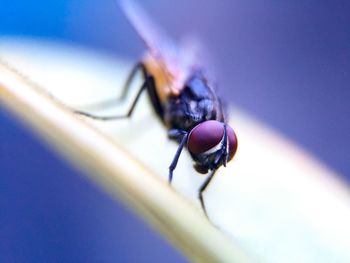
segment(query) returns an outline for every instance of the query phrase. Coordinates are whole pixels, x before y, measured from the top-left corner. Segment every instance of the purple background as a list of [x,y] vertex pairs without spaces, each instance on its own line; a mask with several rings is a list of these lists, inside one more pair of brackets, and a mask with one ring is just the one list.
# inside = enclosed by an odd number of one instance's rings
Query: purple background
[[[229,101],[269,124],[308,150],[342,175],[343,179],[350,183],[349,149],[350,145],[350,15],[350,1],[344,1],[220,1],[153,1],[141,1],[146,10],[175,38],[194,31],[203,40],[214,60],[221,91]],[[184,260],[177,252],[122,206],[113,201],[96,187],[78,176],[79,172],[75,171],[39,142],[28,130],[23,128],[9,113],[0,108],[0,163],[1,167],[0,186],[0,262],[42,262],[163,262],[178,262]],[[2,0],[0,12],[0,35],[24,35],[68,41],[103,51],[115,56],[122,55],[136,61],[143,50],[143,46],[126,21],[115,1],[78,0],[66,1]]]

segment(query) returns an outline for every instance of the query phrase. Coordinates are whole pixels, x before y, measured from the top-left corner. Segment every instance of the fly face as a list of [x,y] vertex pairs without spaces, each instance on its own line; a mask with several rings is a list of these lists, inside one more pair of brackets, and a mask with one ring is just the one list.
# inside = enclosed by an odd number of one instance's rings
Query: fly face
[[237,149],[237,138],[232,128],[228,125],[215,120],[210,120],[201,123],[192,129],[188,136],[187,147],[195,163],[194,168],[201,173],[206,173],[210,170],[216,170],[222,165],[226,166],[226,163],[232,159]]

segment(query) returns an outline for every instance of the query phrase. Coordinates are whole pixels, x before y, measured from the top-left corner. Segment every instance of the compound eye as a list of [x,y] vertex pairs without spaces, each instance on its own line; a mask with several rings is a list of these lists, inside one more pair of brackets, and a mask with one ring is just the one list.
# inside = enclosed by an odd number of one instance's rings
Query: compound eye
[[238,143],[236,135],[233,129],[228,125],[226,125],[226,129],[228,141],[228,161],[230,161],[234,156],[237,150]]
[[190,152],[194,154],[200,154],[205,152],[213,148],[218,145],[221,141],[223,137],[224,131],[224,126],[221,122],[213,120],[209,120],[199,124],[193,128],[189,135],[187,145]]

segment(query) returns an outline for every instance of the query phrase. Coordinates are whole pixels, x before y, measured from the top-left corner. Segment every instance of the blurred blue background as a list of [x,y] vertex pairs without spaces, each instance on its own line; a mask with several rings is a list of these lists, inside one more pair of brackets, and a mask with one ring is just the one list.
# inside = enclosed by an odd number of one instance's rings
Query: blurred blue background
[[[175,39],[193,31],[201,38],[210,51],[210,55],[215,60],[221,92],[225,94],[229,102],[240,107],[271,125],[302,146],[339,173],[346,182],[350,182],[350,119],[350,1],[242,1],[214,1],[162,1],[150,0],[141,2],[146,9]],[[78,175],[78,171],[74,170],[48,149],[7,111],[0,107],[0,163],[1,167],[0,186],[0,262],[164,262],[183,262],[184,258],[148,227],[121,205],[113,201],[98,188]],[[127,22],[115,1],[77,0],[45,1],[23,0],[1,0],[0,19],[0,35],[19,35],[44,38],[69,42],[85,46],[116,56],[122,55],[136,61],[143,50],[143,46]]]

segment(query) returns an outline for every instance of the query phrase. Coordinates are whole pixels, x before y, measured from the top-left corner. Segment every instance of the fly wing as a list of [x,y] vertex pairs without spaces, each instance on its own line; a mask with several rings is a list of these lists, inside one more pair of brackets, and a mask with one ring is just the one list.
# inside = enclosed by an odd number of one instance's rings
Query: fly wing
[[200,41],[196,37],[192,36],[186,36],[185,38],[181,39],[179,51],[179,57],[182,59],[177,61],[184,72],[186,72],[187,77],[189,77],[188,75],[195,71],[199,69],[203,72],[203,58],[206,57],[206,50]]
[[174,42],[170,39],[164,31],[156,25],[146,13],[138,4],[133,1],[129,0],[120,0],[121,6],[129,21],[145,44],[152,56],[156,59],[164,59],[165,54],[173,53],[176,49]]
[[148,49],[149,53],[153,60],[163,72],[165,78],[168,79],[169,87],[169,92],[173,95],[178,95],[184,87],[191,67],[190,66],[189,56],[179,49],[175,42],[160,28],[156,25],[141,7],[133,1],[129,0],[120,1],[122,8],[128,19],[137,32],[140,37],[143,41]]
[[215,71],[216,61],[211,57],[207,47],[203,43],[200,39],[194,36],[188,36],[181,40],[181,48],[179,49],[181,53],[181,66],[187,74],[187,78],[190,78],[193,72],[200,72],[202,76],[205,80],[208,88],[211,92],[217,103],[216,107],[218,110],[218,119],[225,122],[226,116],[227,115],[225,109],[224,104],[218,96],[217,82],[215,76],[216,75],[212,73]]

